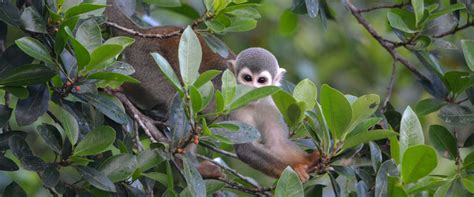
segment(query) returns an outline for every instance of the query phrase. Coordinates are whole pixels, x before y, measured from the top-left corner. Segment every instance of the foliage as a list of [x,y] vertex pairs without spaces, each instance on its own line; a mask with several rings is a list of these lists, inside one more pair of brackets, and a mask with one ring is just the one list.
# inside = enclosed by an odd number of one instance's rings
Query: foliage
[[[203,58],[198,33],[214,52],[225,58],[231,53],[216,35],[253,30],[262,16],[256,7],[262,5],[260,1],[233,0],[203,0],[204,14],[199,14],[193,7],[178,0],[144,0],[144,6],[186,14],[196,22],[182,30],[178,49],[179,70],[175,72],[165,57],[157,52],[151,54],[161,72],[177,92],[172,102],[168,120],[162,130],[166,139],[158,141],[134,122],[134,117],[114,92],[124,83],[141,83],[131,76],[134,72],[133,66],[121,61],[121,53],[135,41],[131,38],[122,36],[110,37],[102,13],[106,5],[102,1],[45,0],[32,3],[25,1],[0,1],[0,50],[0,77],[0,94],[5,95],[0,105],[0,171],[30,172],[40,180],[40,185],[53,195],[72,195],[79,194],[144,196],[148,195],[191,196],[204,196],[220,193],[274,194],[275,196],[302,195],[312,196],[333,193],[337,196],[346,195],[404,196],[426,194],[430,196],[467,195],[474,192],[474,153],[467,148],[474,145],[473,135],[461,144],[458,137],[459,126],[472,124],[474,45],[472,40],[462,39],[460,43],[466,65],[466,69],[447,71],[434,55],[434,46],[453,46],[445,37],[472,26],[472,5],[463,1],[429,1],[419,0],[391,2],[384,13],[389,29],[399,40],[393,41],[380,36],[360,14],[383,8],[359,9],[348,1],[341,2],[375,40],[390,53],[396,66],[397,62],[406,67],[431,97],[419,101],[414,108],[402,106],[405,110],[400,114],[389,102],[390,92],[383,102],[376,93],[357,96],[345,94],[332,86],[325,84],[319,86],[307,78],[292,86],[287,81],[283,87],[268,86],[254,89],[237,84],[232,71],[209,70],[199,74],[199,67]],[[221,120],[233,111],[265,97],[271,97],[289,128],[291,138],[307,150],[320,152],[319,163],[311,169],[313,177],[307,183],[301,183],[291,166],[286,169],[272,187],[266,188],[228,166],[225,160],[210,160],[223,168],[229,177],[217,179],[203,179],[196,167],[199,160],[217,156],[204,150],[214,150],[227,160],[229,145],[251,142],[259,139],[260,133],[250,125],[241,122]],[[293,0],[291,7],[282,14],[279,30],[282,35],[293,35],[301,14],[319,18],[323,27],[327,29],[328,21],[335,18],[334,5],[325,0]],[[24,183],[14,180],[5,187],[3,195],[26,195]],[[422,124],[421,118],[438,110],[444,122],[440,124]],[[435,170],[443,160],[452,160],[451,173],[439,175]],[[186,148],[192,143],[201,145],[199,153],[187,152]],[[407,53],[412,55],[422,63],[416,66],[404,57]],[[211,81],[216,78],[223,82],[219,90]],[[449,24],[455,24],[450,30],[439,29]],[[35,195],[35,191],[27,190],[28,195]],[[15,37],[10,42],[6,36]]]

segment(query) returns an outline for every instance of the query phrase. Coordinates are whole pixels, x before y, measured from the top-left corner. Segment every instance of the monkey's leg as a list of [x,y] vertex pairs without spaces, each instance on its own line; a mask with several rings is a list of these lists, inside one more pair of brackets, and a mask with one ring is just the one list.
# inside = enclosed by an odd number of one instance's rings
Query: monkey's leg
[[266,150],[266,148],[261,144],[257,142],[251,142],[253,143],[236,144],[234,145],[237,155],[239,159],[251,166],[251,167],[263,172],[268,175],[276,178],[279,177],[282,172],[289,164],[283,162],[279,159],[271,152]]

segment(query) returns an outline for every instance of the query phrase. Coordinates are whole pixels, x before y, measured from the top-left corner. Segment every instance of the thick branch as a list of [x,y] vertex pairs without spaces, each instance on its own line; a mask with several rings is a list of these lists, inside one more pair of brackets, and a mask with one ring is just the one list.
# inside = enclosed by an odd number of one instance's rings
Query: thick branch
[[375,30],[368,22],[360,13],[359,9],[357,8],[352,4],[351,4],[350,0],[346,0],[346,4],[349,9],[358,22],[360,24],[368,31],[371,36],[377,40],[383,48],[385,48],[387,52],[389,52],[393,59],[401,63],[417,77],[420,79],[418,80],[426,81],[430,82],[429,78],[416,69],[415,65],[414,65],[404,58],[395,50],[396,46],[392,43],[381,37]]
[[107,90],[106,91],[110,94],[112,94],[118,98],[124,105],[129,114],[133,116],[131,117],[136,121],[137,121],[140,126],[150,138],[151,142],[167,142],[168,140],[158,129],[155,125],[156,121],[151,119],[140,112],[123,93],[115,91]]
[[449,35],[454,34],[459,31],[463,30],[472,26],[474,26],[474,21],[470,21],[472,22],[469,22],[461,26],[457,26],[457,27],[449,31],[436,35],[432,36],[434,38],[439,38]]
[[240,173],[235,170],[221,164],[211,159],[201,155],[197,154],[196,155],[197,157],[201,159],[206,160],[218,166],[224,170],[227,171],[245,182],[260,190],[262,190],[262,188],[254,181],[245,176],[240,174]]

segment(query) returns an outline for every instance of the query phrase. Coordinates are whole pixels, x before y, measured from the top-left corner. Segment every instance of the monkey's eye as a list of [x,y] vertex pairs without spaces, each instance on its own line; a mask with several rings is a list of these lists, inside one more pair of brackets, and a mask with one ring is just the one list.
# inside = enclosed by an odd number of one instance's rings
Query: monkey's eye
[[248,82],[252,81],[252,77],[249,75],[245,75],[244,74],[243,79]]
[[260,77],[259,79],[258,77],[258,83],[263,84],[268,80],[264,77]]

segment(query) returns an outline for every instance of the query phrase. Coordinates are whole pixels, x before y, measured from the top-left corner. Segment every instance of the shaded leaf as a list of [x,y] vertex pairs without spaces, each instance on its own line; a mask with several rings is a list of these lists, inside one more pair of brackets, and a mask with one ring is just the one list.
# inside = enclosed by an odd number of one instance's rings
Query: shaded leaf
[[433,98],[430,98],[419,101],[416,105],[415,110],[418,116],[423,116],[431,113],[437,111],[447,104],[446,102],[438,99]]
[[16,45],[24,52],[30,56],[41,61],[43,61],[49,63],[54,64],[52,60],[48,50],[42,43],[35,39],[31,37],[22,37],[22,38],[15,40]]
[[3,155],[0,155],[0,171],[15,171],[19,169],[19,168],[14,161],[8,158]]
[[46,23],[40,13],[38,13],[35,8],[31,6],[23,9],[23,10],[20,17],[20,22],[23,29],[33,32],[40,33],[47,33],[46,24]]
[[230,53],[229,50],[223,41],[222,41],[213,34],[212,34],[205,32],[200,35],[203,35],[204,39],[206,42],[209,48],[215,53],[220,54],[218,55],[224,58],[228,58]]
[[112,145],[115,140],[115,137],[116,133],[114,129],[108,126],[102,126],[96,128],[88,133],[77,145],[74,150],[73,154],[77,156],[94,155],[100,153],[104,151],[111,145]]
[[142,172],[144,172],[152,168],[160,163],[164,159],[160,156],[159,152],[155,149],[148,149],[141,152],[137,155],[137,168]]
[[4,105],[0,104],[0,128],[4,128],[3,127],[7,122],[8,124],[8,120],[9,120],[11,115],[12,109]]
[[465,60],[467,64],[471,71],[474,71],[474,41],[470,40],[461,40],[461,44]]
[[444,127],[440,125],[431,125],[429,130],[429,134],[430,140],[433,145],[443,156],[451,159],[455,159],[458,150],[457,149],[457,142],[453,135]]
[[24,191],[22,187],[15,182],[12,182],[8,185],[7,185],[3,193],[3,196],[8,196],[23,197],[27,197],[27,193]]
[[29,92],[27,88],[19,86],[3,86],[5,87],[1,87],[1,88],[17,97],[20,99],[25,99],[29,96]]
[[52,102],[49,102],[48,109],[59,121],[64,130],[65,134],[67,138],[71,144],[76,144],[77,140],[78,140],[79,130],[79,126],[77,121],[73,115],[60,106]]
[[303,196],[304,192],[302,184],[298,176],[294,170],[290,167],[289,166],[285,168],[285,169],[282,173],[282,174],[278,180],[277,185],[275,191],[275,196],[279,197],[294,196]]
[[61,153],[62,147],[62,140],[61,135],[57,128],[52,125],[45,123],[42,124],[37,127],[37,131],[39,135],[48,147],[52,150],[57,153]]
[[397,165],[394,160],[388,160],[384,162],[383,162],[380,167],[377,173],[376,177],[375,192],[375,196],[387,196],[388,194],[388,190],[387,192],[388,186],[388,176],[399,176],[399,174],[400,174],[398,170]]
[[56,73],[56,72],[45,66],[36,64],[29,64],[27,65],[23,65],[12,69],[7,72],[0,74],[0,85],[15,86],[19,86],[34,85],[44,83],[50,80]]
[[75,167],[84,179],[93,186],[99,189],[106,191],[115,192],[116,190],[115,186],[111,180],[105,176],[105,174],[92,168],[84,166],[75,166]]
[[49,187],[55,187],[59,182],[60,174],[56,167],[52,165],[49,165],[44,171],[42,175],[42,179],[44,186]]
[[119,73],[109,72],[97,72],[88,76],[87,79],[95,79],[111,81],[125,82],[132,83],[141,83],[138,80],[130,76],[124,75]]
[[191,194],[196,197],[202,197],[206,196],[206,190],[205,183],[197,169],[197,168],[193,167],[193,164],[190,157],[195,157],[189,153],[188,153],[184,155],[183,160],[183,174]]
[[119,124],[127,124],[128,122],[128,117],[126,113],[109,98],[103,95],[90,93],[84,93],[82,94],[73,94],[74,96],[78,98],[84,102],[94,106],[95,108],[101,112],[106,116]]
[[6,2],[0,2],[0,20],[12,26],[13,26],[17,27],[20,23],[20,13],[18,9],[8,1],[4,1]]
[[251,142],[260,139],[260,134],[258,130],[254,127],[248,124],[242,122],[232,121],[225,121],[219,123],[228,123],[239,126],[239,131],[228,131],[228,129],[222,128],[211,128],[211,132],[212,131],[214,135],[218,135],[224,137],[232,142],[236,144],[239,144]]
[[42,115],[47,111],[48,107],[48,102],[50,97],[47,85],[37,85],[35,86],[29,86],[28,88],[30,96],[25,99],[19,99],[15,111],[15,115],[17,123],[20,126],[32,124],[34,122]]
[[[90,18],[80,24],[77,29],[75,38],[89,51],[89,53],[93,52],[94,50],[102,44],[102,36],[101,31],[99,27],[94,18]],[[81,4],[79,5],[83,5],[85,4]]]
[[181,86],[180,81],[175,73],[173,69],[169,63],[164,57],[157,53],[151,53],[152,56],[155,62],[157,63],[159,68],[162,73],[171,83],[177,91],[183,94],[183,91]]
[[109,158],[105,161],[103,163],[100,167],[99,170],[101,171],[113,182],[123,181],[124,180],[131,176],[136,169],[137,167],[137,160],[135,156],[131,154],[125,153],[123,154],[115,155]]

